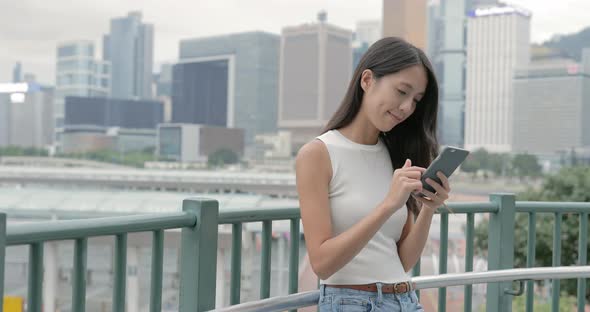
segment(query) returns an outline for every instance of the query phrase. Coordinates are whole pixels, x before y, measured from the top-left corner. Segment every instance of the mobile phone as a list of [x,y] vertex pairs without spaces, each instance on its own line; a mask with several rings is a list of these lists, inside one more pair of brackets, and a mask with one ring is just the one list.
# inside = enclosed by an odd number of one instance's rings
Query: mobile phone
[[[423,174],[421,178],[423,188],[433,193],[437,192],[425,180],[429,178],[442,185],[442,182],[437,175],[437,172],[442,172],[448,179],[466,158],[470,152],[460,148],[448,146],[444,148],[442,152],[438,156],[430,165]],[[425,197],[425,195],[421,193],[414,194],[421,197]]]

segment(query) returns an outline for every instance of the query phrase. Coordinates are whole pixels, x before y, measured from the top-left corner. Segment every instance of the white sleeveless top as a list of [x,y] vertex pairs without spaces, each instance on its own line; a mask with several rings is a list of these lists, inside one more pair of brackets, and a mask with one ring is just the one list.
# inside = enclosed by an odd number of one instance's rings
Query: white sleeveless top
[[[390,157],[387,148],[381,140],[375,145],[365,145],[354,142],[348,139],[337,130],[331,130],[318,137],[327,147],[330,157],[333,174],[329,186],[329,197],[333,236],[338,235],[348,229],[374,210],[384,199],[390,187],[393,171]],[[404,270],[398,255],[396,244],[399,240],[408,215],[408,210],[405,205],[391,216],[362,250],[346,265],[327,279],[319,283],[331,285],[349,285],[368,284],[377,282],[388,283],[395,283],[409,280],[409,275]]]

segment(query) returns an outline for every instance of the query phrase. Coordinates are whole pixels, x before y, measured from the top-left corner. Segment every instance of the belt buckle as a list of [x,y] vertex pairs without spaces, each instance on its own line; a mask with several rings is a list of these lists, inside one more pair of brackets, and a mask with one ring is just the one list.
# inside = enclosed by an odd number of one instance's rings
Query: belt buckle
[[404,282],[406,283],[407,287],[407,292],[411,292],[413,289],[413,284],[409,281]]
[[395,283],[393,286],[394,292],[396,293],[400,293],[400,291],[398,291],[398,286],[403,285],[407,286],[406,287],[406,292],[409,292],[410,290],[410,283],[408,282],[401,282],[399,283]]

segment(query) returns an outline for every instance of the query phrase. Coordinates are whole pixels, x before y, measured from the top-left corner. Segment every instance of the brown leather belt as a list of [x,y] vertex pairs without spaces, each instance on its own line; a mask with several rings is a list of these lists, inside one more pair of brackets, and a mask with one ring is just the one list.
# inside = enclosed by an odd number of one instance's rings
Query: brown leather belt
[[[416,286],[412,283],[408,282],[401,282],[403,283],[389,284],[382,284],[382,293],[390,293],[397,294],[406,293],[413,290]],[[367,285],[325,285],[328,287],[340,288],[344,288],[365,291],[374,292],[378,292],[377,284],[369,284]]]

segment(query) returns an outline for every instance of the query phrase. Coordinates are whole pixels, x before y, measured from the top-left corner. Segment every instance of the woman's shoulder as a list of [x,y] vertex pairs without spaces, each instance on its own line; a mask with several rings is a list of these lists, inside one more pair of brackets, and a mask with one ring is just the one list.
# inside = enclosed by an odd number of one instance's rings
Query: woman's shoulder
[[329,146],[334,139],[333,130],[329,130],[316,137],[302,146],[299,150],[297,154],[297,158],[314,158],[316,159],[324,157],[329,157]]
[[329,153],[326,145],[323,141],[318,138],[316,138],[302,146],[299,150],[296,157],[296,170],[298,171],[307,169],[311,168],[315,171],[319,170],[322,171],[326,170],[325,172],[331,175],[331,171],[332,171]]
[[296,159],[305,161],[310,160],[317,161],[321,160],[325,157],[328,157],[328,150],[326,144],[319,137],[312,140],[307,143],[300,148],[297,154]]

